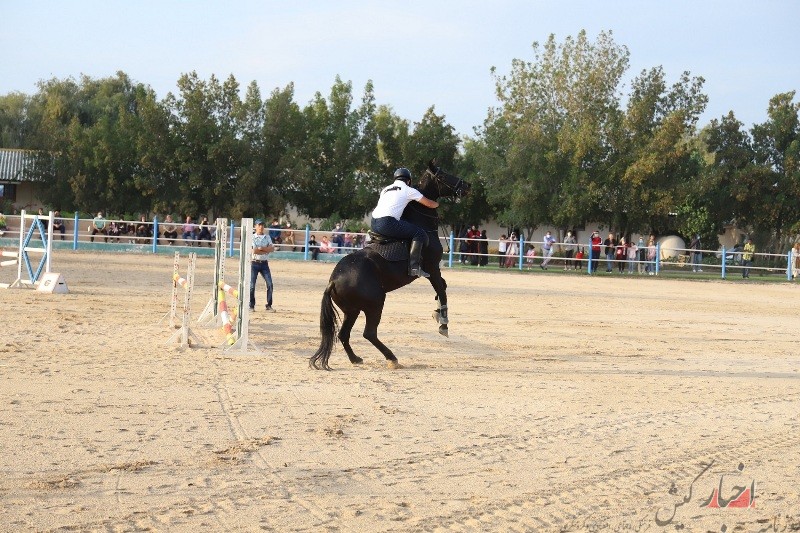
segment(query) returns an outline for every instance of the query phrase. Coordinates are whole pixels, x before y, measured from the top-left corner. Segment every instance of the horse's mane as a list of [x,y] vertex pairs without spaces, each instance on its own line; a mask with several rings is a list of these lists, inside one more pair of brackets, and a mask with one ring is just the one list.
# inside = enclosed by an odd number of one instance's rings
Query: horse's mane
[[418,190],[426,197],[433,200],[437,200],[440,196],[439,186],[438,185],[433,172],[428,169],[420,176]]

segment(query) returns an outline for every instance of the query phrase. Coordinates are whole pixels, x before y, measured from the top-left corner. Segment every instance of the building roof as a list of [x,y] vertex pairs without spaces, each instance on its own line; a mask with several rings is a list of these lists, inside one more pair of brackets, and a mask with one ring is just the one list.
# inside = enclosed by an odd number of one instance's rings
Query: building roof
[[14,182],[29,181],[30,177],[27,176],[26,165],[28,161],[32,159],[35,152],[31,150],[14,149],[0,148],[0,182]]

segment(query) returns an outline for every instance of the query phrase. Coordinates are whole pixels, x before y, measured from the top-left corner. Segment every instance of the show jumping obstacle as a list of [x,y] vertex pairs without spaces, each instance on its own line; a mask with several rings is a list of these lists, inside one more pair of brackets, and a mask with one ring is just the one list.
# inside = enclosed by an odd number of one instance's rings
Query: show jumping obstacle
[[[13,257],[17,259],[0,261],[0,267],[17,265],[17,278],[10,284],[0,283],[0,288],[34,288],[43,273],[48,275],[51,271],[51,259],[53,224],[53,212],[51,211],[47,217],[42,217],[37,214],[29,215],[23,210],[20,216],[19,245],[16,252],[2,251],[2,257]],[[30,253],[41,254],[41,258],[35,271],[31,263]],[[31,246],[31,241],[36,231],[41,241],[41,246]],[[48,222],[46,231],[42,223],[43,219]],[[27,221],[31,222],[26,231]]]
[[[181,350],[191,345],[192,343],[199,344],[199,340],[189,327],[190,319],[190,308],[191,298],[194,282],[195,269],[197,254],[193,252],[189,254],[189,259],[186,278],[181,277],[178,272],[179,252],[176,252],[173,274],[173,293],[171,310],[170,314],[170,326],[180,328],[170,338],[167,342],[168,345],[179,341]],[[184,288],[184,301],[181,322],[178,327],[175,322],[177,303],[177,289],[179,285]]]
[[235,289],[226,284],[223,276],[224,271],[218,274],[215,270],[215,281],[218,277],[217,285],[218,289],[217,293],[220,309],[223,305],[227,315],[227,303],[225,299],[226,293],[236,299],[233,319],[236,325],[235,330],[228,331],[223,319],[223,325],[226,336],[226,343],[223,350],[227,352],[244,354],[251,353],[261,353],[259,347],[249,339],[249,306],[245,304],[244,299],[249,298],[250,290],[252,250],[253,218],[242,219],[240,243],[240,256],[237,288]]
[[225,258],[226,252],[226,244],[228,240],[228,220],[224,218],[218,218],[216,222],[215,240],[214,279],[211,296],[206,306],[198,318],[198,323],[202,325],[211,327],[222,325],[222,319],[219,315],[219,285],[224,279]]
[[[250,285],[250,264],[252,256],[253,219],[242,219],[239,266],[237,276],[237,283],[233,286],[225,282],[225,267],[226,245],[228,238],[228,219],[216,219],[214,274],[214,283],[210,300],[197,320],[198,324],[209,327],[221,327],[225,336],[223,351],[230,353],[260,353],[258,346],[249,339],[249,307],[245,305],[244,298],[249,297]],[[185,283],[188,291],[193,283],[193,266],[191,281],[182,279],[178,273],[179,252],[176,252],[173,275],[172,309],[161,321],[169,317],[171,326],[177,327],[177,286]],[[226,296],[234,299],[232,306],[227,305]],[[194,335],[189,331],[188,335]]]

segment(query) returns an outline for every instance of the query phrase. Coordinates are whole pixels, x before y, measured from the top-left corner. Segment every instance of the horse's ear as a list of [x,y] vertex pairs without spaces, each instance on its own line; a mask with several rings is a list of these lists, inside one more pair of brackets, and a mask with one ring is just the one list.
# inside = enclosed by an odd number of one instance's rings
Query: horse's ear
[[435,174],[438,170],[435,159],[430,159],[428,165],[429,170]]

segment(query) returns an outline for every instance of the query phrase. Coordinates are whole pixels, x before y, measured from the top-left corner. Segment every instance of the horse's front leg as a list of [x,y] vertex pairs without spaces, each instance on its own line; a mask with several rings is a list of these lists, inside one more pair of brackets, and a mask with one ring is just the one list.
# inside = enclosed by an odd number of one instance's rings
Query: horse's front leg
[[436,293],[437,307],[433,313],[433,317],[439,325],[439,333],[445,336],[449,336],[448,325],[449,321],[448,316],[448,310],[446,290],[447,285],[439,271],[428,278]]

